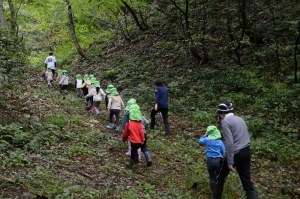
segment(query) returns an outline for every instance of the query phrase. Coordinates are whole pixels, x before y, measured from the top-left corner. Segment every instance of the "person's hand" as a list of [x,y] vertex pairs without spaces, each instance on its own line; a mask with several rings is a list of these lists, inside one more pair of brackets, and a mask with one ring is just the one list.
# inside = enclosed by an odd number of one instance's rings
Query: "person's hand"
[[234,165],[228,165],[229,170],[233,172],[237,172],[236,171],[233,166]]
[[156,103],[154,109],[156,112],[158,109],[158,107]]
[[107,111],[110,112],[110,110],[111,109],[107,108]]
[[204,136],[207,137],[207,131]]

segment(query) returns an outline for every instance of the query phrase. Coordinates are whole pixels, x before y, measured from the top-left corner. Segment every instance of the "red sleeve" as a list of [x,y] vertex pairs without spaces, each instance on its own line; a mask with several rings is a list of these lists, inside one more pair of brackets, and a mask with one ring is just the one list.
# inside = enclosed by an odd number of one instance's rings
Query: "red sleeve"
[[125,142],[128,138],[129,134],[129,130],[128,126],[129,122],[127,122],[125,126],[125,128],[123,132],[123,136],[122,141]]
[[141,126],[141,131],[139,132],[140,134],[141,141],[144,142],[145,141],[145,137],[143,128],[142,127],[142,123]]

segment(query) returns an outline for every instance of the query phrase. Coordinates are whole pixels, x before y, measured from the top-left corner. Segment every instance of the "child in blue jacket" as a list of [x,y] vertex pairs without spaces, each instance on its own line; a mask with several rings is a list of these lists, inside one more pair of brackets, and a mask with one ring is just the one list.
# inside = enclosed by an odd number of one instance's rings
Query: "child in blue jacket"
[[219,172],[220,161],[225,153],[225,148],[224,144],[221,139],[221,134],[219,130],[218,130],[216,126],[208,126],[207,131],[205,135],[201,136],[199,140],[199,144],[202,145],[206,146],[207,168],[209,175],[209,179],[210,187],[211,191],[213,191],[212,189],[215,182],[216,176]]

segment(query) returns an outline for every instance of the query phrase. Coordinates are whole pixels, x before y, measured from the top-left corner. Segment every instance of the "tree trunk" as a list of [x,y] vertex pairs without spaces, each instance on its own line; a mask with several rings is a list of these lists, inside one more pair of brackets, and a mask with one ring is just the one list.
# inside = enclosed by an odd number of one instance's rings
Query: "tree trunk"
[[298,44],[300,40],[300,21],[298,24],[298,29],[297,27],[298,31],[298,36],[296,40],[294,54],[294,60],[295,64],[294,71],[294,83],[298,83],[298,79],[297,74],[298,69],[297,54],[297,50]]
[[16,13],[12,0],[8,0],[10,10],[11,18],[11,27],[12,35],[15,36],[16,36],[17,32],[17,24]]
[[122,2],[132,15],[136,23],[139,28],[139,29],[143,31],[144,30],[146,30],[146,27],[141,25],[141,24],[136,14],[135,15],[135,11],[124,1],[122,1]]
[[76,49],[79,54],[84,58],[89,59],[86,56],[86,55],[83,49],[81,48],[76,36],[75,27],[73,18],[72,9],[71,5],[70,0],[65,0],[67,4],[68,13],[69,23],[70,30],[72,38],[73,41]]
[[5,28],[5,24],[4,11],[3,2],[4,1],[0,0],[0,26],[1,28]]

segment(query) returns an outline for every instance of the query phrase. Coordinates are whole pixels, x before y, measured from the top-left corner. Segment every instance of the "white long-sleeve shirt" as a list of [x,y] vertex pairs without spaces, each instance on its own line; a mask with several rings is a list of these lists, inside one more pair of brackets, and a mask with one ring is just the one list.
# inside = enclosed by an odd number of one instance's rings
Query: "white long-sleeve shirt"
[[64,75],[63,76],[60,81],[59,84],[64,85],[68,85],[69,81],[69,77]]
[[[87,98],[93,96],[93,101],[103,101],[101,100],[104,98],[106,94],[104,92],[100,87],[98,95],[96,89],[97,88],[92,88],[91,91],[84,97]],[[102,95],[104,97],[102,98]]]

